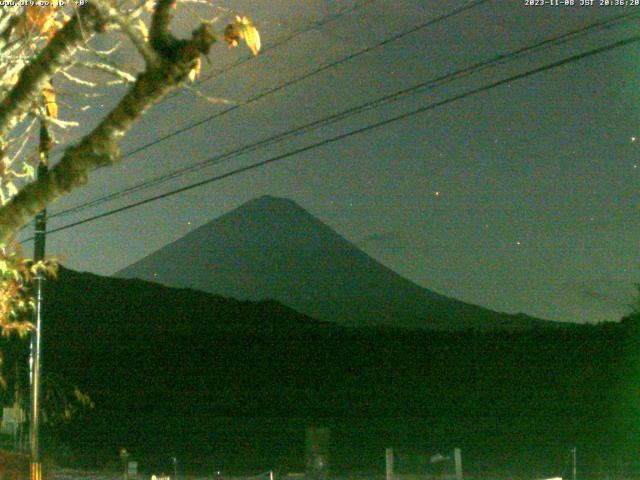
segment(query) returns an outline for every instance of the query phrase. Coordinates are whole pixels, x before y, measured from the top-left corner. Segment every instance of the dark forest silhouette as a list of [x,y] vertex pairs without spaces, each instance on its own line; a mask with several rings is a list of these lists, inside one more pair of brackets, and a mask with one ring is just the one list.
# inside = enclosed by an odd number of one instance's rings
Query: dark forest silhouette
[[301,469],[305,425],[324,425],[332,429],[334,471],[356,470],[381,472],[385,446],[400,445],[427,450],[462,447],[467,471],[496,471],[505,474],[558,475],[569,447],[578,446],[584,474],[633,469],[640,438],[637,393],[640,386],[640,319],[637,312],[618,323],[539,328],[515,332],[402,330],[387,328],[349,328],[310,319],[276,302],[244,302],[187,289],[174,289],[143,281],[108,278],[61,269],[59,280],[49,282],[44,350],[45,368],[74,382],[94,400],[96,408],[84,416],[48,431],[48,451],[71,463],[100,466],[113,460],[119,446],[125,446],[150,469],[176,454],[186,469],[206,472],[216,469],[260,471],[266,468]]

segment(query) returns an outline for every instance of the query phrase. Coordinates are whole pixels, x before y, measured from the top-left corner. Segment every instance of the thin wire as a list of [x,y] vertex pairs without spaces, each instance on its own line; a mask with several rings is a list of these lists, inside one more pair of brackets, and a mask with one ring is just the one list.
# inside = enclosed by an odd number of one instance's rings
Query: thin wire
[[[453,11],[410,28],[363,49],[313,70],[301,76],[283,83],[249,99],[242,104],[233,106],[167,134],[124,154],[123,159],[138,153],[159,143],[216,119],[241,107],[257,101],[296,83],[307,79],[324,71],[356,58],[380,47],[423,29],[472,9],[491,0],[477,0]],[[184,174],[188,171],[194,171],[193,166],[170,173],[128,188],[122,191],[107,195],[86,203],[78,205],[52,215],[48,218],[53,218],[74,213],[139,190],[149,185],[154,185],[175,177],[180,173]],[[276,140],[272,137],[265,142],[272,143]],[[265,144],[259,141],[260,146]]]
[[[353,6],[345,8],[332,15],[328,15],[316,22],[313,22],[304,28],[295,31],[275,42],[261,48],[261,55],[284,44],[299,36],[338,20],[349,13],[357,10],[366,5],[373,3],[376,0],[364,0],[353,5]],[[228,71],[253,60],[254,56],[250,55],[244,57],[224,68],[216,71],[208,75],[203,77],[195,83],[196,86],[218,77]],[[162,103],[182,93],[182,91],[176,91],[168,95],[158,103]]]
[[146,144],[124,153],[123,158],[129,157],[142,151],[163,141],[183,133],[194,128],[224,115],[279,91],[300,81],[307,79],[324,71],[354,59],[387,44],[398,40],[406,36],[472,9],[491,0],[476,0],[465,6],[431,20],[422,23],[386,39],[380,42],[322,66],[292,80],[287,81],[277,86],[255,96],[250,98],[244,102],[230,107],[222,111],[207,117],[156,139]]
[[[165,182],[212,165],[218,164],[241,155],[326,125],[378,106],[396,101],[405,96],[415,94],[427,88],[432,88],[440,84],[471,75],[497,64],[504,64],[517,59],[524,55],[548,46],[562,44],[581,36],[585,35],[594,29],[640,16],[640,11],[632,14],[625,14],[600,22],[595,23],[561,35],[544,40],[533,45],[520,48],[505,54],[500,54],[490,59],[416,85],[355,107],[350,108],[304,125],[250,144],[193,165],[181,168],[119,191],[68,208],[53,214],[48,218],[54,218],[69,215]],[[226,110],[177,131],[182,132],[223,115]],[[280,89],[312,74],[313,72],[287,82],[275,89]]]
[[[303,28],[292,32],[279,40],[262,47],[261,52],[263,54],[280,46],[297,37],[340,19],[347,14],[374,2],[376,0],[363,0],[332,15],[328,15],[315,22],[312,22]],[[254,59],[254,56],[245,56],[245,57],[227,66],[199,79],[194,85],[194,87],[224,74],[237,67]],[[176,90],[166,96],[156,103],[157,106],[185,92],[187,90]],[[57,147],[54,152],[59,153],[61,148]]]
[[[222,174],[140,201],[118,208],[60,227],[48,231],[49,235],[109,216],[149,203],[165,198],[242,173],[333,143],[343,140],[349,137],[370,131],[390,124],[405,119],[495,88],[593,56],[635,43],[640,41],[640,36],[634,36],[583,53],[574,55],[558,61],[482,86],[448,98],[390,118],[305,146],[251,165],[247,166]],[[34,240],[32,236],[23,242]]]

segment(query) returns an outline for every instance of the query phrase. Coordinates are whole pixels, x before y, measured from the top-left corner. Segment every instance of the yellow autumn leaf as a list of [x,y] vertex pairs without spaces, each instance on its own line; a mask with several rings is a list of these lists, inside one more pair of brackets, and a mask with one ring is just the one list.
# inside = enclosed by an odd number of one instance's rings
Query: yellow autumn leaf
[[232,47],[236,47],[239,43],[243,39],[254,55],[257,55],[261,47],[261,43],[259,33],[249,18],[245,17],[236,16],[236,20],[227,26],[224,32],[225,41]]
[[52,35],[51,31],[55,31],[57,24],[55,16],[57,7],[57,5],[50,5],[48,6],[26,6],[20,19],[16,30],[18,35],[23,36],[32,34],[32,33]]
[[138,29],[142,34],[146,42],[147,41],[148,41],[149,36],[149,32],[147,27],[145,23],[142,19],[139,19],[138,22],[137,27]]
[[47,112],[50,117],[54,118],[58,118],[58,107],[56,101],[56,96],[52,84],[48,82],[43,90],[43,95]]
[[242,26],[243,31],[244,35],[244,39],[247,45],[254,55],[257,55],[261,47],[260,35],[254,25],[248,17],[237,17],[237,21],[239,21]]
[[54,19],[47,31],[47,36],[49,41],[50,40],[55,36],[56,32],[62,28],[63,28],[64,24],[63,22]]
[[200,73],[201,69],[201,59],[197,57],[194,66],[191,70],[188,75],[189,81],[194,82],[197,77]]

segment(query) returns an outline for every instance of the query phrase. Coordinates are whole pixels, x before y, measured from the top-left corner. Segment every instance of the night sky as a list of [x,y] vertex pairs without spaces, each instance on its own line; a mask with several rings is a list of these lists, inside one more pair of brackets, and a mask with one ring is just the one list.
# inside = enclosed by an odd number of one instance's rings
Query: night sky
[[[224,180],[48,236],[48,253],[62,255],[66,267],[109,275],[252,198],[266,194],[291,198],[373,257],[414,282],[445,295],[498,310],[574,322],[617,320],[629,310],[634,282],[640,281],[638,256],[640,160],[640,42],[531,76]],[[50,214],[127,187],[447,73],[623,13],[640,12],[640,7],[525,6],[525,0],[493,0],[371,51],[140,152],[119,165],[94,173],[87,186],[50,208]],[[198,86],[202,92],[234,103],[214,105],[187,91],[156,106],[136,127],[123,145],[125,152],[317,68],[470,3],[466,1],[389,0],[368,2],[328,24],[299,35],[237,67],[228,67],[251,54],[246,48],[229,49],[223,43],[214,47],[210,64],[204,63],[202,78],[225,68],[222,74]],[[320,129],[76,214],[52,219],[48,228],[55,228],[355,129],[639,33],[640,16],[613,27],[595,30],[579,38],[365,112]],[[266,47],[309,25],[362,2],[358,1],[216,1],[221,10],[234,9],[254,19]],[[193,11],[179,7],[178,28],[194,26]],[[86,120],[100,111],[99,107],[86,113],[69,114]],[[116,89],[104,102],[105,107],[119,95]]]

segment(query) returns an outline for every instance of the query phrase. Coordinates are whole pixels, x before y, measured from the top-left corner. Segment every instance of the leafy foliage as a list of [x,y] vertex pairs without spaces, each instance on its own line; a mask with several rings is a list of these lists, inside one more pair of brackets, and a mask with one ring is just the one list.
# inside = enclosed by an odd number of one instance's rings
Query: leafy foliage
[[1,334],[7,336],[16,333],[23,338],[32,328],[30,317],[35,307],[34,301],[31,292],[31,284],[38,275],[55,276],[57,272],[57,263],[52,259],[36,262],[21,255],[21,250],[17,244],[10,250],[4,245],[0,245],[0,320]]

